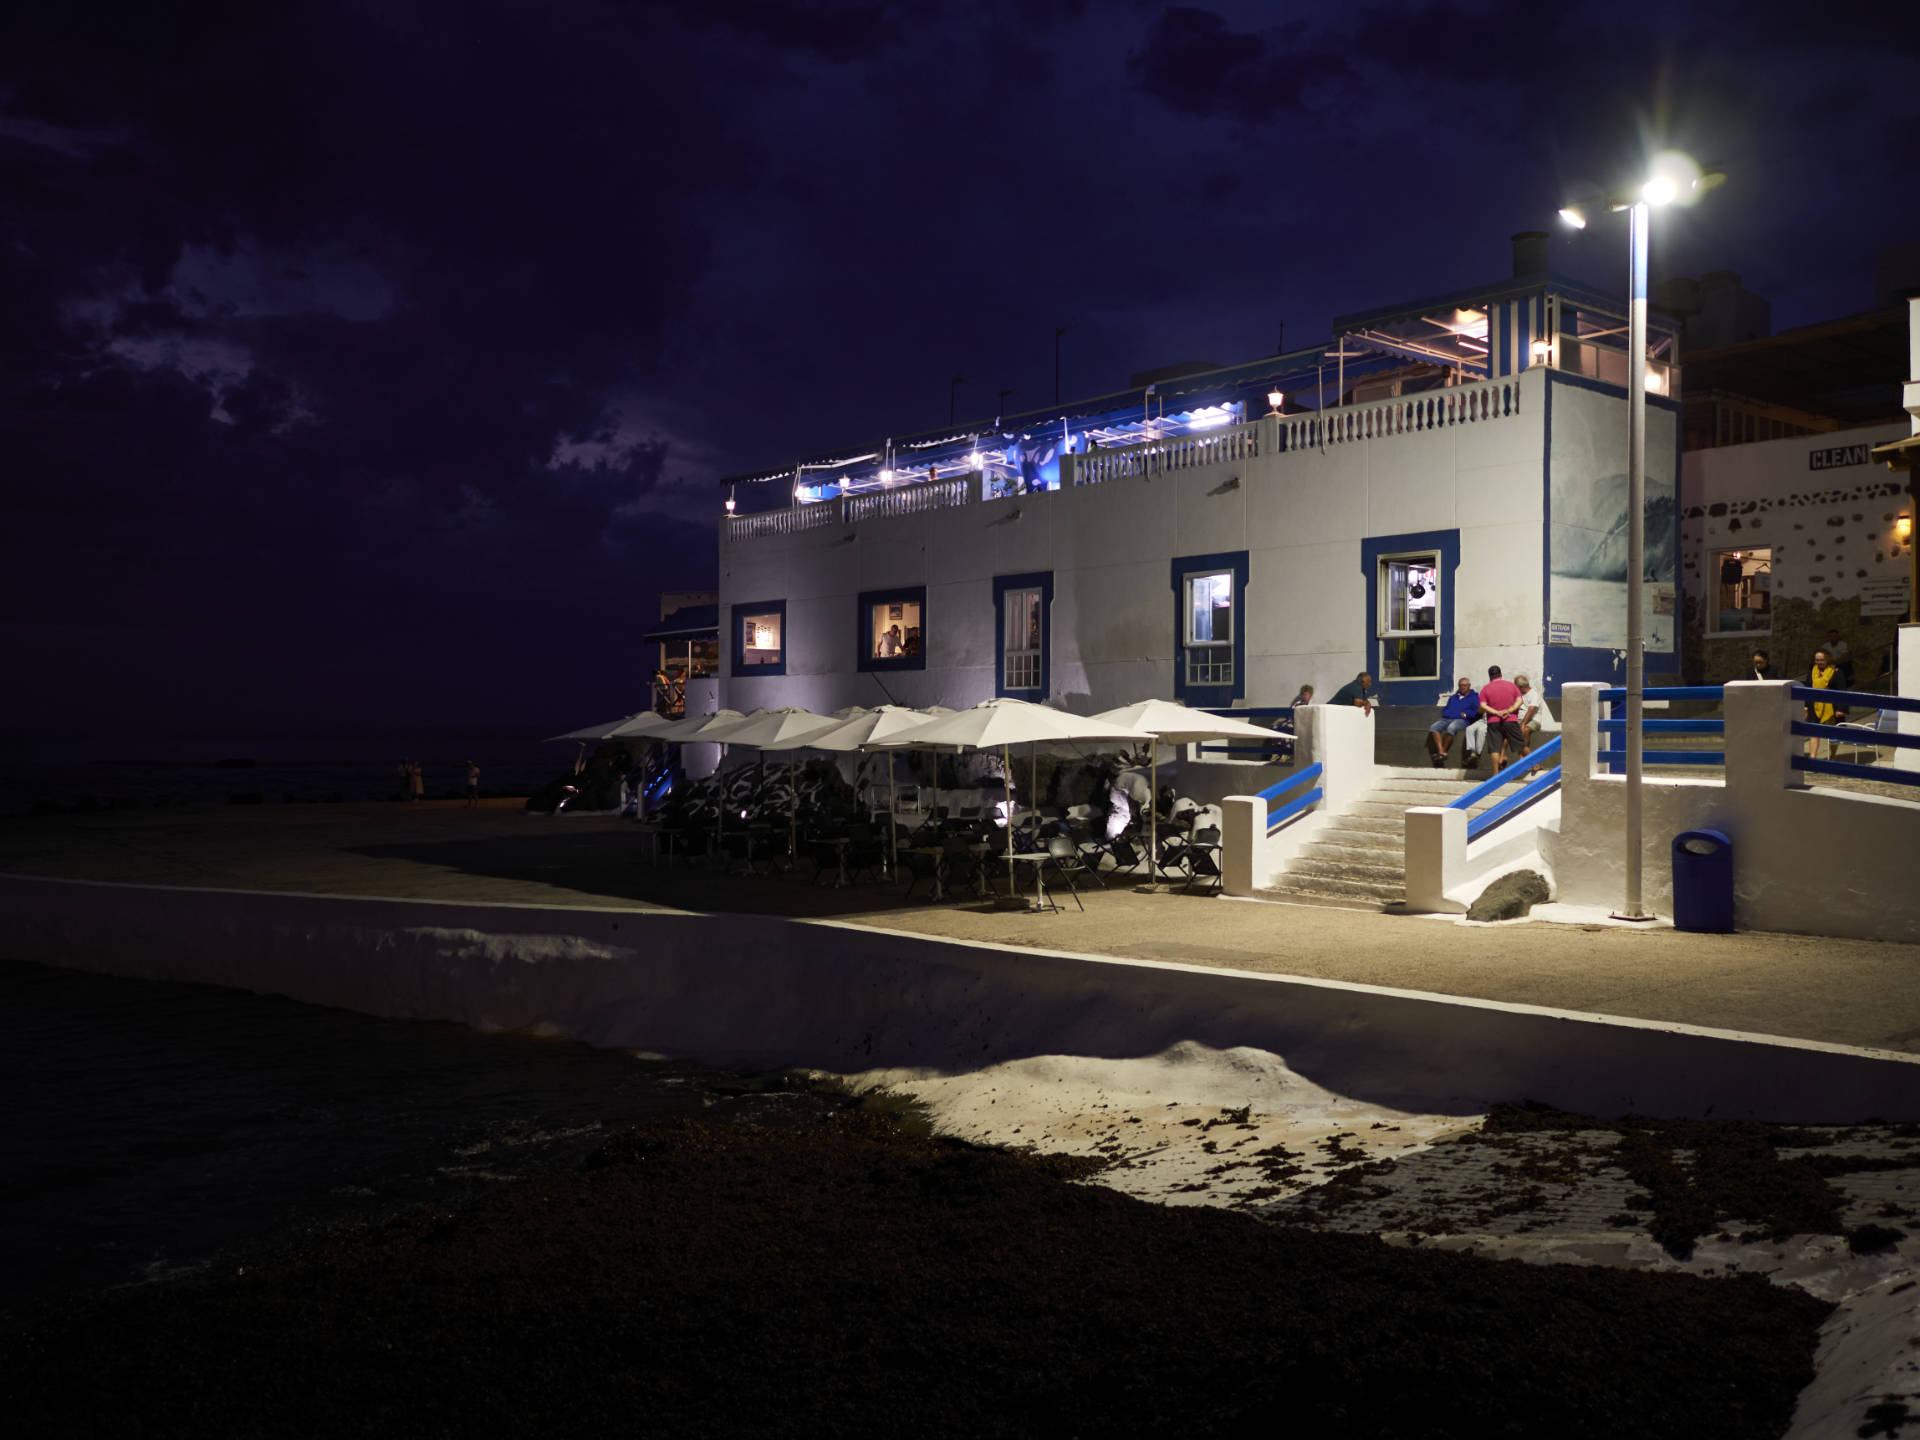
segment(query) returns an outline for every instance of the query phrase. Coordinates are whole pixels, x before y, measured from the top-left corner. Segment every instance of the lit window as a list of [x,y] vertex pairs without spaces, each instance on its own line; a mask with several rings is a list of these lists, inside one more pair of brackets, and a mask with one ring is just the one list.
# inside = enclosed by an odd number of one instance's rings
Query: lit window
[[748,667],[778,665],[783,657],[783,617],[777,612],[744,615],[741,620],[741,664]]
[[860,639],[859,670],[925,669],[926,638],[925,627],[926,611],[924,586],[911,589],[863,593],[859,599]]
[[1007,691],[1037,690],[1042,686],[1043,592],[1039,587],[1008,589],[1003,595],[1003,688]]
[[1438,577],[1439,553],[1427,552],[1383,558],[1379,562],[1379,639],[1383,641],[1381,649],[1381,679],[1422,679],[1439,677],[1439,621],[1441,612]]
[[1230,570],[1185,576],[1185,617],[1186,683],[1190,685],[1224,685],[1233,683],[1234,595],[1234,574]]
[[1769,632],[1771,627],[1770,603],[1772,552],[1770,546],[1747,549],[1718,551],[1711,555],[1710,572],[1714,582],[1713,631],[1722,634],[1749,634]]

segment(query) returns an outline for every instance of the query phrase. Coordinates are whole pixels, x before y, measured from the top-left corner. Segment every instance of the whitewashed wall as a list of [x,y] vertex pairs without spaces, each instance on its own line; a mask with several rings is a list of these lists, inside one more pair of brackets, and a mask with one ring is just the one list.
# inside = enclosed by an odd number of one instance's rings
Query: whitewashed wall
[[[1361,571],[1361,540],[1375,536],[1457,528],[1462,536],[1455,619],[1455,667],[1480,674],[1491,662],[1522,670],[1541,662],[1544,371],[1519,376],[1520,413],[1498,419],[1215,464],[1169,475],[1126,479],[780,536],[733,540],[721,526],[722,703],[740,709],[788,703],[826,710],[849,704],[971,705],[994,694],[994,575],[1052,571],[1051,695],[1082,713],[1172,692],[1175,632],[1169,562],[1177,556],[1248,550],[1246,703],[1285,705],[1303,682],[1327,695],[1362,667],[1368,579]],[[856,603],[861,591],[924,584],[927,588],[928,669],[870,674],[856,671]],[[786,676],[731,677],[732,604],[782,598],[788,601]]]
[[[1814,452],[1887,443],[1909,432],[1897,424],[1686,452],[1682,466],[1682,576],[1693,634],[1700,640],[1701,678],[1711,683],[1735,675],[1754,647],[1767,649],[1782,673],[1803,671],[1826,627],[1838,627],[1858,652],[1888,644],[1896,617],[1862,623],[1858,611],[1860,588],[1868,580],[1903,580],[1908,564],[1906,546],[1894,536],[1895,517],[1909,510],[1902,477],[1868,461],[1815,471],[1809,461]],[[1771,578],[1776,624],[1767,634],[1715,637],[1715,575],[1709,573],[1712,554],[1725,549],[1765,546],[1775,550]]]

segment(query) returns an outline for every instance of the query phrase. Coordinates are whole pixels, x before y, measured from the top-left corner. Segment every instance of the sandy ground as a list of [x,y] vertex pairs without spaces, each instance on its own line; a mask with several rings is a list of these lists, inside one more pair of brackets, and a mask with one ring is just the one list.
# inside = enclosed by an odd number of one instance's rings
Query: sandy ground
[[1480,926],[1439,919],[1117,889],[1086,893],[1085,908],[1046,914],[997,911],[975,897],[931,905],[923,888],[907,901],[898,885],[813,886],[807,876],[738,876],[721,870],[653,865],[633,824],[609,818],[532,816],[509,801],[469,809],[458,803],[278,806],[0,820],[0,872],[178,885],[552,905],[621,904],[827,918],[1014,947],[1029,946],[1304,976],[1920,1053],[1920,946],[1758,933],[1715,936],[1535,922]]

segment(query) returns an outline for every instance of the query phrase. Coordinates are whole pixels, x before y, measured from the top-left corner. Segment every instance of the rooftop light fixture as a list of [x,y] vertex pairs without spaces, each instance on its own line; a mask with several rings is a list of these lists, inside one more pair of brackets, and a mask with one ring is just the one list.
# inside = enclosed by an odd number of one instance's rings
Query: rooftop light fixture
[[1580,208],[1573,206],[1568,206],[1560,209],[1558,213],[1561,220],[1570,227],[1576,229],[1584,229],[1587,223],[1585,215]]
[[1276,389],[1269,392],[1266,397],[1272,411],[1278,413],[1283,409],[1286,397],[1281,390]]
[[1535,362],[1543,363],[1551,359],[1552,352],[1552,342],[1545,339],[1537,339],[1532,342],[1530,347],[1531,355]]
[[1904,542],[1910,538],[1912,521],[1909,513],[1903,512],[1896,517],[1894,528],[1894,534],[1897,539]]
[[894,477],[894,472],[889,468],[882,468],[879,472],[879,479],[882,485],[886,485],[891,484]]
[[724,503],[725,512],[730,515],[734,513],[736,509],[736,500],[730,496]]

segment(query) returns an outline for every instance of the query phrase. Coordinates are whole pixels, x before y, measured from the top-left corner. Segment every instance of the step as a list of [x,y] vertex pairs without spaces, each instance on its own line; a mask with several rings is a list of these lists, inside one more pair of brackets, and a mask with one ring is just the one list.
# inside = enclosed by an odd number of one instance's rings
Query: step
[[1404,899],[1404,882],[1399,879],[1388,881],[1343,879],[1338,877],[1317,875],[1296,877],[1291,871],[1280,877],[1273,888],[1294,890],[1317,895],[1371,900],[1386,903]]
[[1399,863],[1356,863],[1337,858],[1303,855],[1290,862],[1284,873],[1284,878],[1312,876],[1317,880],[1326,878],[1369,882],[1395,888],[1404,887],[1404,865]]
[[1327,895],[1297,887],[1281,886],[1256,891],[1256,898],[1288,904],[1378,913],[1389,902],[1373,901],[1360,897]]
[[1355,864],[1404,863],[1404,841],[1396,837],[1386,844],[1362,844],[1353,842],[1350,837],[1341,837],[1333,841],[1317,838],[1303,847],[1300,855],[1329,860],[1345,860]]

